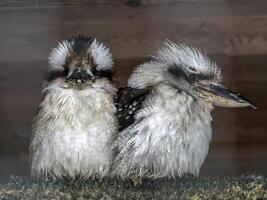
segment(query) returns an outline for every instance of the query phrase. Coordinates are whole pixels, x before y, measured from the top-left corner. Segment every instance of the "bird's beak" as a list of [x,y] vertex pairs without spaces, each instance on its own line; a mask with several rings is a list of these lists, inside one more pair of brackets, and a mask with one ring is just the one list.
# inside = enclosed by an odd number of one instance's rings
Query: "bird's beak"
[[92,73],[88,73],[86,70],[78,68],[77,68],[71,72],[68,76],[67,78],[68,80],[76,82],[77,84],[81,84],[87,82],[87,81],[91,81],[95,78],[94,77]]
[[232,91],[228,89],[221,85],[215,84],[211,84],[207,86],[199,86],[199,88],[204,96],[204,98],[208,99],[214,106],[225,107],[247,107],[249,106],[255,109],[257,109],[257,107],[250,101],[244,97],[239,94]]

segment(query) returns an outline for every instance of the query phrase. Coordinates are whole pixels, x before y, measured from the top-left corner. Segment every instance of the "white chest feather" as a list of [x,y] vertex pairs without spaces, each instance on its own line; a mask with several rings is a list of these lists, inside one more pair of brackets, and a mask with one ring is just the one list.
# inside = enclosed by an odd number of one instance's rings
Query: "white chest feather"
[[48,173],[59,177],[64,176],[74,177],[79,176],[87,177],[92,176],[104,176],[108,174],[110,165],[112,158],[111,144],[114,136],[117,130],[117,122],[115,116],[116,109],[113,103],[112,94],[101,89],[90,88],[85,90],[64,89],[59,87],[56,87],[49,90],[45,98],[41,104],[41,109],[36,118],[33,130],[33,137],[31,145],[32,169],[33,176],[42,176]]
[[202,164],[208,152],[209,143],[211,139],[211,128],[210,124],[211,118],[209,109],[205,109],[202,104],[183,92],[178,92],[166,85],[160,85],[155,91],[150,100],[145,102],[144,108],[137,114],[136,119],[140,123],[136,123],[121,132],[117,144],[121,150],[115,162],[117,166],[114,172],[122,176],[134,174],[155,178],[167,176],[174,176],[189,173],[197,175]]

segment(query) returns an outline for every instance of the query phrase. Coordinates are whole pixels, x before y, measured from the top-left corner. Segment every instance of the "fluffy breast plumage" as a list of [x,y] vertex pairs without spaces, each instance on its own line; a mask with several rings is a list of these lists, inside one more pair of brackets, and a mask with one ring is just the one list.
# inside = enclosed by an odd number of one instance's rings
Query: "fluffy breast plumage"
[[180,176],[187,173],[197,175],[206,155],[208,151],[208,147],[211,137],[211,130],[210,123],[211,119],[210,112],[201,102],[184,92],[176,89],[168,85],[161,84],[153,89],[143,102],[142,106],[134,116],[134,122],[129,126],[123,129],[120,133],[115,145],[117,155],[114,162],[113,173],[122,177],[127,177],[134,175],[156,178],[168,176]]
[[116,109],[113,100],[113,94],[101,89],[89,88],[81,91],[70,89],[65,89],[58,87],[50,87],[40,106],[40,110],[35,119],[31,144],[32,175],[38,177],[47,175],[47,174],[58,177],[66,176],[71,177],[82,176],[80,177],[99,176],[104,176],[108,175],[112,156],[111,144],[117,129],[117,121],[115,115]]

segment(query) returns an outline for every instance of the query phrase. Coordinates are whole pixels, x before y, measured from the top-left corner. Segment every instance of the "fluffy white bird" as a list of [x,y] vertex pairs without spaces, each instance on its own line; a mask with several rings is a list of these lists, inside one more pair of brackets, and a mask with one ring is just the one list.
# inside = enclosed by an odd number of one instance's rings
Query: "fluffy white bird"
[[183,44],[177,44],[167,41],[163,46],[149,61],[142,64],[135,69],[128,82],[128,87],[120,90],[118,93],[118,116],[120,127],[120,132],[114,144],[115,158],[113,165],[112,175],[124,178],[144,177],[149,178],[172,177],[181,176],[184,174],[192,174],[197,176],[208,152],[212,134],[211,125],[212,118],[211,113],[214,106],[231,107],[241,107],[250,106],[254,107],[253,104],[243,97],[225,88],[221,83],[222,80],[221,69],[205,55],[199,50]]
[[40,105],[38,113],[34,120],[30,147],[31,161],[31,173],[33,177],[39,178],[50,176],[59,178],[66,177],[73,178],[102,177],[109,174],[110,166],[112,159],[112,143],[117,130],[118,125],[116,115],[116,108],[114,104],[114,95],[116,95],[116,89],[112,82],[113,66],[112,56],[109,49],[95,39],[90,37],[78,36],[61,42],[52,51],[49,58],[49,67],[47,79],[48,83],[47,87],[43,91],[44,97]]

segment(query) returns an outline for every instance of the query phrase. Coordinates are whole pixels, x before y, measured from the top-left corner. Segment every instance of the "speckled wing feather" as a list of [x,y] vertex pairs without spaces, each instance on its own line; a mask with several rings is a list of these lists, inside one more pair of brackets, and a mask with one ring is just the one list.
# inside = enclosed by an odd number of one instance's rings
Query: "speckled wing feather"
[[117,97],[117,115],[119,123],[119,131],[121,131],[129,126],[135,122],[135,115],[142,106],[143,103],[145,99],[150,92],[151,89],[138,89],[127,87],[126,88],[122,88],[118,90]]

